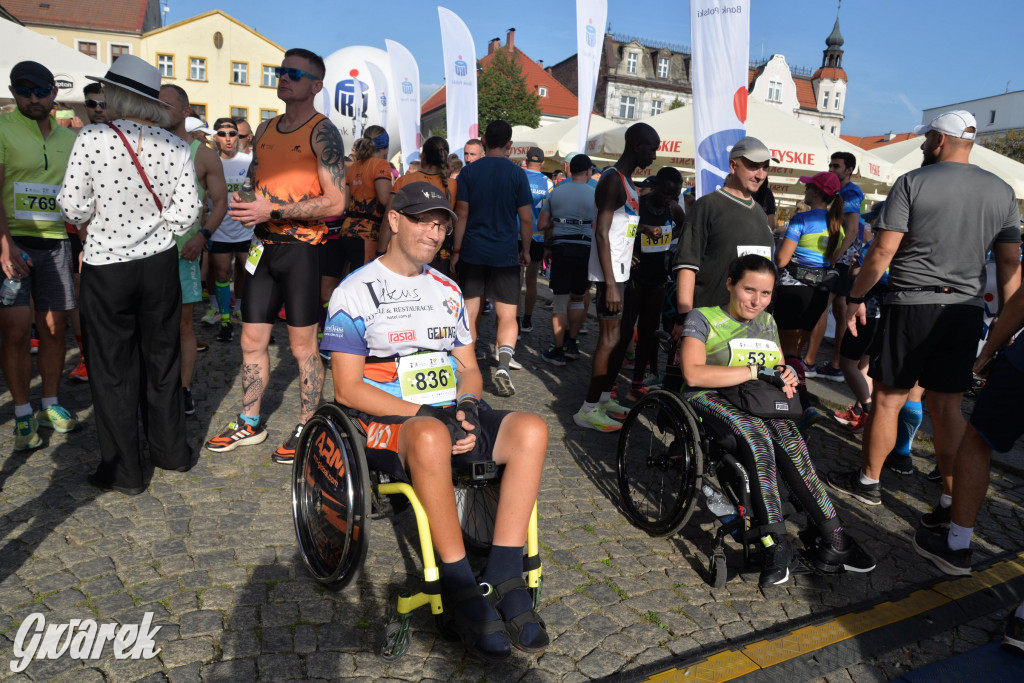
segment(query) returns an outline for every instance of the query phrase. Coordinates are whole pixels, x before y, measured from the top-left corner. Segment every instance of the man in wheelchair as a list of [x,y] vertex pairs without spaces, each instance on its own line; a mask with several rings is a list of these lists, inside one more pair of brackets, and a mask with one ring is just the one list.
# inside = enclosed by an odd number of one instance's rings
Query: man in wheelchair
[[736,456],[757,480],[751,491],[755,517],[763,529],[764,563],[760,578],[761,586],[780,585],[788,581],[795,552],[785,530],[777,478],[780,474],[806,513],[817,534],[808,550],[810,563],[819,571],[830,573],[849,571],[865,573],[874,569],[876,561],[847,534],[811,462],[806,444],[792,419],[762,418],[751,412],[757,401],[751,401],[744,410],[733,401],[742,397],[727,390],[751,382],[746,389],[761,389],[771,400],[785,403],[795,395],[797,380],[792,368],[783,366],[776,323],[765,308],[770,303],[778,274],[773,263],[760,255],[748,254],[731,262],[726,285],[730,296],[728,305],[694,309],[686,317],[682,332],[681,367],[688,388],[685,396],[711,434],[733,434],[738,445]]
[[[367,432],[366,456],[371,468],[393,472],[401,478],[409,478],[427,514],[433,541],[441,560],[441,580],[447,631],[459,638],[473,654],[488,662],[509,658],[512,646],[529,653],[544,651],[550,641],[523,580],[523,548],[545,457],[548,435],[546,423],[533,413],[492,410],[478,402],[483,387],[460,288],[451,280],[429,266],[456,218],[445,195],[427,182],[406,184],[394,197],[382,229],[390,229],[392,235],[386,254],[349,275],[332,293],[321,349],[331,352],[336,402],[349,407]],[[452,484],[452,466],[488,460],[504,466],[492,547],[479,583],[466,557]]]

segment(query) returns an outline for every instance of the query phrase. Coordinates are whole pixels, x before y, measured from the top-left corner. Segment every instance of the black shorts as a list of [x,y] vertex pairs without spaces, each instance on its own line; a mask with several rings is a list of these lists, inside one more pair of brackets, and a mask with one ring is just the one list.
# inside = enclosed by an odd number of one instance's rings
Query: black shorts
[[854,361],[859,361],[864,355],[871,356],[876,354],[880,337],[878,333],[879,318],[868,318],[867,323],[863,325],[858,322],[857,327],[857,336],[848,333],[843,336],[840,348],[841,357]]
[[73,274],[80,274],[82,261],[81,257],[83,250],[83,245],[78,233],[68,233],[69,242],[72,250],[71,257],[71,268]]
[[251,239],[247,240],[233,242],[209,241],[207,244],[207,249],[211,254],[228,253],[247,253],[251,245]]
[[609,311],[605,306],[605,302],[608,286],[606,282],[596,282],[596,295],[595,302],[596,312],[598,320],[621,320],[623,316],[623,310],[624,306],[626,281],[613,283],[618,289],[620,297],[620,301],[623,302],[623,306],[616,312]]
[[[543,260],[544,248],[544,243],[531,240],[529,253],[531,264],[535,263],[539,264]],[[518,244],[519,251],[522,252],[522,243],[521,240]]]
[[342,236],[336,239],[328,239],[318,245],[320,270],[321,276],[325,277],[340,278],[364,265],[365,253],[365,241],[360,237]]
[[579,245],[575,244],[563,245],[555,244],[552,249],[550,272],[550,288],[553,294],[560,295],[568,294],[579,297],[584,296],[589,288],[588,271],[590,249],[589,245]]
[[520,293],[520,266],[495,267],[477,264],[472,264],[459,261],[456,266],[460,285],[465,299],[484,297],[488,298],[495,302],[513,305],[518,305]]
[[773,315],[775,319],[779,330],[798,330],[809,331],[813,329],[828,305],[829,291],[821,287],[805,285],[782,285],[777,287],[775,291]]
[[967,391],[973,384],[972,368],[983,331],[983,308],[968,304],[926,304],[922,305],[887,305],[883,307],[877,352],[872,355],[869,377],[898,389],[911,389],[917,381],[924,389],[947,393],[955,393]]
[[1011,450],[1015,442],[1024,432],[1024,374],[1005,358],[998,358],[993,365],[987,381],[976,402],[969,421],[991,448],[1000,453],[1005,453]]
[[[403,481],[409,481],[409,476],[402,464],[398,454],[399,433],[403,425],[412,416],[370,416],[350,409],[350,414],[359,421],[366,435],[366,455],[369,469],[383,471]],[[511,411],[494,410],[485,405],[480,405],[478,413],[480,420],[480,430],[473,450],[467,453],[453,455],[451,462],[453,469],[466,467],[471,463],[493,460],[493,450],[501,423]]]
[[856,278],[850,275],[850,264],[839,264],[835,265],[835,270],[839,272],[839,277],[835,281],[830,291],[838,296],[846,297],[849,296],[854,282]]
[[275,323],[282,305],[286,307],[287,324],[292,327],[305,327],[317,324],[321,308],[320,297],[319,247],[301,242],[283,244],[266,244],[254,274],[246,272],[245,295],[242,300],[242,318],[244,323]]

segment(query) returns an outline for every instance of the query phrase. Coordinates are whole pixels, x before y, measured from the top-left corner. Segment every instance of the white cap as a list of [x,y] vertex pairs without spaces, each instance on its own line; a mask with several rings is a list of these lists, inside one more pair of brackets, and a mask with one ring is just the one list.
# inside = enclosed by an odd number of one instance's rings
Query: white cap
[[[913,131],[915,135],[920,136],[931,130],[958,138],[973,140],[976,136],[977,123],[975,118],[970,112],[963,110],[954,110],[940,115],[927,124],[916,126]],[[965,128],[975,128],[975,131],[966,131]]]
[[208,126],[199,118],[190,116],[186,118],[185,123],[186,132],[190,133],[198,131],[211,135],[215,134],[215,131]]

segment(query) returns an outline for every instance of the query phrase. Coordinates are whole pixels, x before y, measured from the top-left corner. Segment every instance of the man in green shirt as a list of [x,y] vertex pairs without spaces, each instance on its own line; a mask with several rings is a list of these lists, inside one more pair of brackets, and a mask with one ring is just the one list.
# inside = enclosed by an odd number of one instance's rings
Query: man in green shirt
[[[65,433],[81,426],[69,412],[57,403],[57,392],[64,363],[67,311],[76,308],[71,265],[71,247],[56,199],[76,137],[73,132],[58,125],[51,112],[57,91],[52,73],[40,63],[27,61],[16,64],[10,74],[10,91],[17,109],[0,117],[0,266],[4,279],[19,280],[18,292],[7,306],[0,301],[0,365],[13,399],[16,418],[14,450],[30,450],[44,445],[38,434],[39,425]],[[39,337],[38,365],[42,381],[42,408],[34,415],[28,398],[31,375],[30,336],[33,321]],[[34,321],[29,302],[35,305]]]

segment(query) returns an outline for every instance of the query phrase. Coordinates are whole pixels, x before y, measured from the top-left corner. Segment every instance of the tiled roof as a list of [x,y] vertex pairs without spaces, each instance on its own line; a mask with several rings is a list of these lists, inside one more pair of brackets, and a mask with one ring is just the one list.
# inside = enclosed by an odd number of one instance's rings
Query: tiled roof
[[[515,59],[521,68],[526,81],[527,89],[537,94],[537,87],[546,87],[547,95],[538,99],[542,114],[565,117],[577,116],[578,102],[577,97],[551,75],[519,49],[514,47]],[[439,90],[429,97],[421,107],[421,113],[425,115],[444,106],[446,101],[446,90],[443,85]],[[493,58],[493,53],[478,60],[485,69]]]
[[913,133],[892,134],[891,139],[887,139],[887,135],[876,135],[859,137],[847,135],[841,135],[841,138],[866,150],[869,150],[884,146],[916,137]]
[[844,81],[848,81],[847,75],[844,69],[836,67],[823,67],[815,71],[811,78],[814,79],[830,79],[834,81],[842,80]]
[[149,0],[2,0],[3,7],[26,25],[40,24],[76,28],[141,34]]

